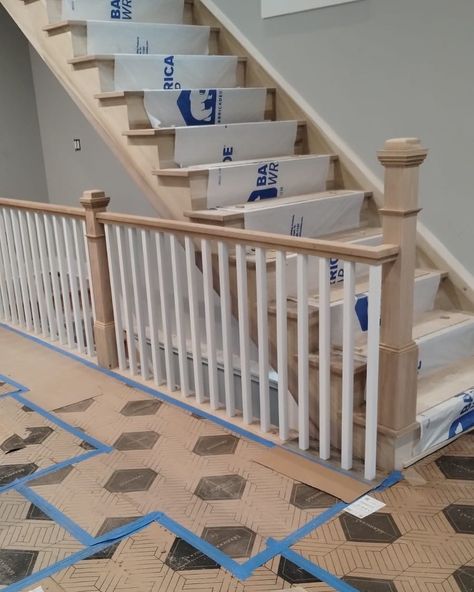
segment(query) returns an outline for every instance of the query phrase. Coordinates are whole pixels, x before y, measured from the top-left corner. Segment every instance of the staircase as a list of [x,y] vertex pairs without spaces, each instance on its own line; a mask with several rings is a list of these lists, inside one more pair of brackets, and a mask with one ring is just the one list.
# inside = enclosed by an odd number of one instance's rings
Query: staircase
[[[301,106],[262,67],[199,0],[153,1],[122,0],[111,4],[102,0],[1,0],[3,4],[60,82],[147,196],[159,216],[217,226],[333,240],[352,245],[380,246],[384,237],[376,205],[383,203],[380,193],[304,112]],[[474,317],[471,299],[451,281],[450,269],[435,269],[428,255],[420,250],[415,278],[414,336],[419,352],[418,416],[474,385]],[[342,372],[344,266],[336,259],[330,261],[331,295],[332,446],[340,448],[340,427]],[[355,432],[355,451],[363,455],[366,342],[367,266],[358,263],[354,271],[357,299],[352,312],[356,343],[354,410],[361,417]],[[310,339],[319,326],[319,296],[318,273],[309,275],[311,437],[318,439],[318,342]],[[298,399],[296,257],[285,260],[288,291],[288,355],[290,359],[289,392]],[[420,437],[418,423],[399,434],[381,429],[381,450],[387,441],[397,448],[396,461],[381,459],[381,466],[410,463]],[[270,365],[277,368],[276,339],[277,310],[274,275],[276,260],[270,252],[267,259],[270,341]],[[257,343],[257,307],[252,288],[249,299],[251,338]],[[238,311],[236,286],[231,291],[231,311]],[[236,257],[231,257],[231,286],[236,264]],[[316,261],[309,260],[309,269],[315,269]]]

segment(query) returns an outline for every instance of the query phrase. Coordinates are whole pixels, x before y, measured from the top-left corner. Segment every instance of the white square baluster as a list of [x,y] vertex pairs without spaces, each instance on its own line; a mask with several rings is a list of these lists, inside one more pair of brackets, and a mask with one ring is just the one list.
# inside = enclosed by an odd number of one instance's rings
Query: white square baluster
[[13,286],[14,297],[20,326],[25,327],[25,315],[22,303],[17,256],[15,249],[12,226],[12,223],[10,215],[10,210],[4,209],[3,214],[7,240],[7,249]]
[[258,340],[259,372],[260,420],[260,424],[262,432],[269,432],[271,423],[270,418],[269,377],[269,343],[268,320],[268,301],[267,278],[266,255],[265,249],[260,248],[256,248],[256,279],[257,301],[257,318]]
[[1,262],[3,264],[4,276],[4,284],[3,288],[5,295],[5,301],[8,302],[8,308],[9,312],[7,320],[11,320],[14,324],[18,324],[18,315],[15,301],[12,277],[12,273],[10,265],[7,242],[7,238],[3,214],[3,208],[0,212],[0,240]]
[[319,450],[320,458],[327,461],[331,455],[331,436],[330,432],[331,420],[331,318],[330,295],[330,271],[329,260],[324,258],[320,258],[319,263],[319,353],[318,357],[319,363]]
[[171,274],[169,268],[169,261],[166,256],[165,241],[165,236],[161,233],[155,233],[155,244],[157,256],[161,311],[164,345],[165,359],[166,377],[167,387],[173,391],[177,388],[172,337],[171,317],[174,316],[174,310],[168,290],[168,286],[172,283]]
[[276,255],[276,300],[277,316],[276,320],[277,326],[277,353],[278,375],[278,398],[279,420],[279,431],[280,439],[284,441],[289,439],[288,396],[288,324],[287,295],[286,252],[278,251]]
[[213,275],[211,245],[208,240],[203,239],[201,243],[203,267],[203,280],[206,329],[206,345],[208,361],[209,389],[210,401],[211,409],[218,410],[219,404],[217,366],[217,361],[216,354],[217,350],[216,333],[216,325],[214,303],[215,294],[213,284]]
[[45,215],[44,219],[46,239],[48,253],[48,257],[54,301],[54,308],[56,316],[56,320],[59,340],[61,344],[65,344],[66,340],[66,335],[62,300],[59,282],[58,256],[56,252],[53,235],[52,220],[49,215]]
[[33,259],[31,246],[30,244],[26,213],[23,211],[18,211],[23,251],[25,259],[26,270],[28,289],[31,306],[34,333],[40,333],[41,329],[39,314],[38,302],[33,265]]
[[225,398],[227,415],[230,417],[235,417],[235,402],[234,381],[232,329],[231,318],[231,306],[228,245],[221,241],[218,245],[219,273],[221,305],[222,340],[223,346]]
[[[41,267],[41,271],[44,288],[48,323],[49,328],[48,331],[50,339],[54,342],[57,338],[57,333],[55,316],[53,304],[53,300],[50,277],[50,272],[48,262],[48,256],[44,231],[44,216],[37,213],[35,213],[35,218]],[[66,295],[70,295],[68,291]]]
[[309,450],[309,329],[308,300],[308,255],[297,254],[297,303],[298,319],[297,323],[298,329],[298,406],[299,446],[301,450]]
[[128,248],[130,255],[131,271],[131,275],[133,291],[133,297],[131,303],[132,309],[135,313],[134,317],[136,322],[138,343],[138,349],[140,360],[140,372],[143,379],[147,380],[149,376],[148,367],[147,342],[146,338],[145,317],[145,312],[142,299],[143,290],[142,287],[141,274],[139,273],[138,250],[138,242],[135,228],[129,227],[127,230],[128,244]]
[[60,219],[56,215],[53,219],[53,226],[56,251],[58,259],[58,265],[62,296],[64,313],[64,318],[66,329],[67,342],[69,347],[74,349],[75,345],[72,309],[69,294],[69,287],[67,265],[67,259],[65,245],[63,227]]
[[119,264],[122,299],[122,303],[124,311],[124,317],[128,350],[129,365],[132,374],[137,376],[138,372],[137,356],[136,353],[132,303],[132,297],[130,285],[130,268],[129,253],[126,249],[126,229],[120,226],[115,227],[119,258]]
[[79,300],[78,293],[77,262],[75,258],[75,253],[73,241],[73,231],[71,219],[63,218],[63,231],[66,250],[66,254],[70,291],[75,328],[75,333],[77,345],[80,353],[85,353],[85,345],[84,330],[82,320],[82,313]]
[[[46,308],[45,297],[39,254],[39,248],[36,224],[35,223],[35,215],[31,212],[27,212],[26,216],[29,240],[31,249],[33,267],[36,292],[38,299],[38,303],[40,322],[40,332],[43,336],[47,337],[48,327],[47,312]],[[1,235],[1,228],[0,230],[0,237]]]
[[354,388],[354,327],[353,323],[355,299],[355,264],[351,262],[344,262],[344,290],[343,313],[343,357],[342,390],[341,445],[341,467],[346,470],[351,470],[353,462],[353,410]]
[[89,298],[87,278],[88,271],[86,254],[84,250],[84,242],[82,239],[83,225],[81,220],[72,219],[74,235],[74,244],[78,269],[79,284],[83,315],[87,352],[88,356],[93,356],[95,352],[93,330],[93,317]]
[[123,320],[124,316],[121,304],[121,291],[120,274],[118,260],[118,250],[115,230],[111,225],[105,224],[105,231],[109,269],[111,284],[112,300],[114,315],[116,342],[117,347],[119,366],[120,370],[125,370],[127,366],[123,335]]
[[26,271],[26,266],[21,237],[21,232],[18,217],[19,212],[17,210],[11,209],[10,214],[14,240],[18,271],[19,276],[22,305],[25,317],[26,329],[31,332],[33,328],[31,308],[31,303],[29,298]]
[[241,379],[243,418],[245,424],[251,424],[253,420],[253,412],[251,382],[250,363],[249,313],[248,306],[248,290],[247,271],[246,248],[242,245],[236,245],[236,266],[238,309],[239,334],[240,352]]

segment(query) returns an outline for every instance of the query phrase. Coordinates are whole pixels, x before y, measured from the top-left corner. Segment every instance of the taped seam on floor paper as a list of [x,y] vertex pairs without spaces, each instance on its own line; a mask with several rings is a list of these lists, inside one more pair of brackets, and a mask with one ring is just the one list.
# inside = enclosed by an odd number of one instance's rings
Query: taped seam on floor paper
[[18,390],[6,393],[5,394],[1,396],[4,397],[11,396],[14,394],[20,393],[24,393],[28,391],[28,389],[19,383],[8,377],[1,374],[0,375],[0,381],[4,382],[4,383],[16,388]]
[[206,55],[209,51],[208,45],[210,32],[210,27],[206,26],[176,25],[167,24],[87,21],[87,55],[114,54],[169,54]]
[[[176,128],[174,160],[177,164],[184,167],[200,164],[226,162],[290,155],[294,154],[297,131],[297,121],[278,121],[274,122],[239,123],[215,126],[183,127]],[[198,145],[200,150],[195,150]]]
[[263,88],[209,89],[179,90],[160,90],[144,92],[144,106],[151,124],[153,128],[179,126],[192,126],[226,124],[242,122],[258,122],[264,120],[265,114],[267,89]]
[[114,83],[115,90],[163,90],[203,88],[231,88],[237,86],[237,68],[238,56],[208,55],[201,56],[197,55],[123,55],[117,54],[115,58]]
[[145,22],[178,23],[182,22],[184,9],[184,0],[114,0],[111,4],[111,0],[62,0],[61,20],[86,20],[93,19],[107,21],[121,21],[128,22],[132,21]]
[[221,207],[266,199],[280,198],[320,192],[325,190],[329,170],[330,156],[313,156],[307,157],[268,160],[210,168],[208,174],[207,199],[207,208]]

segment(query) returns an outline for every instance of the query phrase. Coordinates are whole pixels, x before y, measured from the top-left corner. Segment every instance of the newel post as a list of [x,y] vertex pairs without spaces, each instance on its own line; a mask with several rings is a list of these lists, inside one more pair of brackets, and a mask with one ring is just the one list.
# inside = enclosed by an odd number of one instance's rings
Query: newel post
[[94,325],[94,332],[98,362],[101,367],[112,369],[118,367],[118,361],[111,287],[104,226],[97,219],[97,214],[105,211],[110,200],[103,191],[94,190],[84,192],[80,201],[86,212],[86,233],[91,271],[92,290],[94,301],[96,317]]
[[383,237],[385,243],[394,244],[400,247],[399,259],[384,266],[382,296],[382,315],[380,357],[380,381],[379,426],[388,429],[396,439],[416,427],[417,372],[418,358],[418,348],[413,339],[414,287],[416,260],[417,215],[420,211],[418,191],[419,168],[427,156],[427,150],[422,147],[419,140],[414,138],[390,139],[378,154],[379,160],[385,168],[385,205],[380,211],[383,223]]

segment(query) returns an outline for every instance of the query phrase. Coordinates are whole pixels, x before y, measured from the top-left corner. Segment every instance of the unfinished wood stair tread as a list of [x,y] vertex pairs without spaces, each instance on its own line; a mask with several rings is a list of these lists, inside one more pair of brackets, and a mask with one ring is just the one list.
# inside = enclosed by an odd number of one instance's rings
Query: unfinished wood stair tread
[[[68,63],[72,65],[80,65],[94,67],[97,62],[114,62],[117,55],[121,54],[95,54],[93,55],[89,55],[79,56],[69,59]],[[248,58],[243,56],[239,56],[237,61],[241,64],[245,64],[248,62]],[[218,57],[233,57],[229,56],[221,55]],[[217,57],[215,56],[198,56],[201,57]],[[152,53],[147,55],[153,55]]]
[[[41,29],[44,31],[50,33],[56,32],[60,33],[65,32],[72,27],[79,26],[85,27],[90,20],[80,20],[68,19],[66,20],[60,21],[48,24]],[[139,23],[142,24],[146,24],[164,26],[168,25],[172,26],[176,26],[178,24],[164,23]],[[221,30],[220,27],[210,27],[211,32],[217,33]],[[199,25],[189,25],[181,23],[182,26],[201,26]],[[136,23],[136,21],[130,21]]]
[[444,368],[438,370],[425,377],[419,379],[418,384],[417,409],[417,414],[420,414],[470,388],[474,387],[474,356],[466,359],[457,361]]

